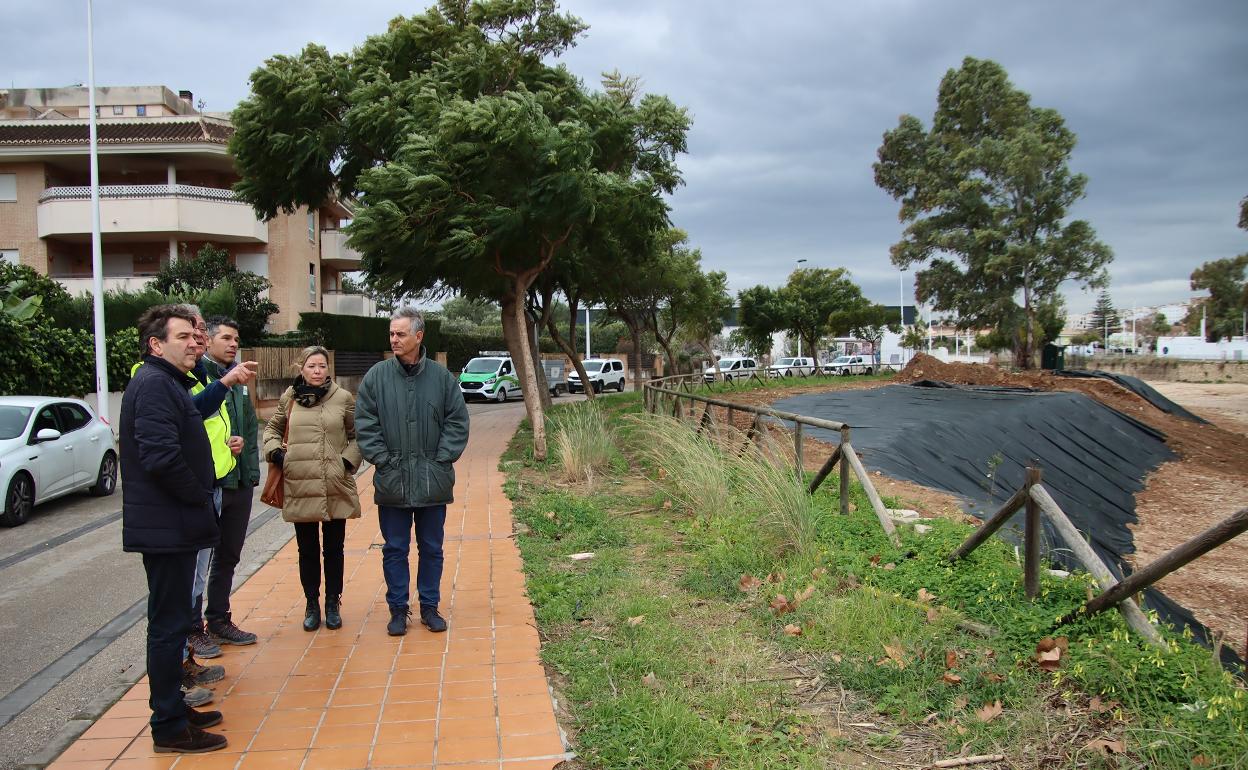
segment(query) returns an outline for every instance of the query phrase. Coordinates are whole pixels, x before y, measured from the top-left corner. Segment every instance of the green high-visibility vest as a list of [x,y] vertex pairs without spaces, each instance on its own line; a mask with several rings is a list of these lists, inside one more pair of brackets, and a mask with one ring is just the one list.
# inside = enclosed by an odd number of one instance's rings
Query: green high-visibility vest
[[[209,440],[213,461],[215,478],[220,480],[230,473],[237,465],[237,460],[227,444],[232,432],[232,426],[224,401],[217,412],[205,419],[204,424]],[[207,387],[196,379],[190,390],[192,396],[201,392]],[[131,368],[132,378],[143,362],[139,362]],[[188,373],[187,377],[194,377]]]

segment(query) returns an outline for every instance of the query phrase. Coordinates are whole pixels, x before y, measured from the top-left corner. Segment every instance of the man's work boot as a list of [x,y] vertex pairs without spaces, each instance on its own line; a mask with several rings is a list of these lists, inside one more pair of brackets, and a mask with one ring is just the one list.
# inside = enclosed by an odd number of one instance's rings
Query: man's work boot
[[410,611],[407,607],[390,607],[391,618],[387,626],[387,633],[391,636],[401,636],[405,635],[407,630]]
[[447,630],[447,623],[438,612],[437,607],[429,605],[421,605],[420,612],[421,623],[425,626],[432,632],[443,632]]
[[197,662],[192,654],[183,662],[183,683],[191,686],[206,685],[220,681],[225,675],[224,667],[220,665],[205,666]]
[[187,685],[184,680],[181,690],[184,702],[187,707],[196,707],[204,705],[211,702],[214,696],[211,690],[201,686],[192,685]]
[[321,615],[319,603],[319,598],[307,598],[307,601],[303,623],[303,630],[310,632],[314,631],[319,628],[321,621]]
[[212,640],[203,627],[202,622],[190,631],[188,638],[188,642],[194,654],[203,659],[209,659],[222,656],[222,652],[218,644]]
[[222,735],[210,733],[188,724],[187,728],[179,735],[167,738],[159,738],[153,737],[154,751],[158,753],[204,753],[222,749],[227,746],[227,739]]
[[325,601],[325,628],[332,630],[336,630],[342,628],[342,620],[340,612],[341,601],[339,595],[327,595]]
[[188,707],[186,711],[186,717],[189,725],[201,729],[205,729],[220,724],[223,720],[223,714],[219,711],[198,711]]
[[225,644],[242,646],[254,644],[257,640],[257,635],[253,633],[244,631],[233,623],[228,613],[224,621],[209,621],[206,626],[210,637],[219,644]]

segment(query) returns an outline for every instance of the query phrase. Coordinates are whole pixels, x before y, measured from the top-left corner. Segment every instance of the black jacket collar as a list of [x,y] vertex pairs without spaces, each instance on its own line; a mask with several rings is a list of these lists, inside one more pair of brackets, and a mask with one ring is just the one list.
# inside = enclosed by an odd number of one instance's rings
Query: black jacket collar
[[172,377],[184,387],[189,390],[194,385],[196,381],[163,358],[149,354],[143,357],[143,363],[156,368]]

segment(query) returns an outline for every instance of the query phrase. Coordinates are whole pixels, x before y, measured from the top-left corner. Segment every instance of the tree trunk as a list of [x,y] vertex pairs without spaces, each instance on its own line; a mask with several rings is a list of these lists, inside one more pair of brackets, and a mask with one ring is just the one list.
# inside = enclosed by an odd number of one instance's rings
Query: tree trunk
[[547,458],[547,448],[544,413],[532,362],[524,301],[528,287],[524,279],[513,276],[511,289],[502,298],[502,318],[509,351],[522,385],[523,398],[532,429],[534,459],[542,463]]
[[[588,377],[580,357],[575,347],[575,336],[571,336],[571,343],[562,337],[553,318],[547,318],[547,327],[553,339],[563,352],[568,356],[582,383],[588,383]],[[585,388],[586,399],[592,400],[596,397],[592,388]],[[571,334],[575,335],[575,325],[571,324],[570,329]],[[575,313],[575,308],[570,312]]]
[[1034,312],[1032,308],[1030,288],[1028,277],[1024,276],[1023,294],[1024,304],[1025,326],[1024,346],[1022,359],[1018,364],[1022,369],[1027,370],[1031,369],[1033,365],[1034,345]]
[[552,401],[549,389],[549,383],[543,368],[538,334],[539,326],[538,321],[531,312],[526,312],[526,336],[530,344],[535,377],[538,387],[538,393],[541,400],[543,410],[549,409],[552,405]]
[[633,392],[640,392],[643,387],[643,379],[641,375],[640,355],[641,333],[640,325],[635,323],[628,323],[633,350],[631,355],[634,359],[635,367],[634,371]]

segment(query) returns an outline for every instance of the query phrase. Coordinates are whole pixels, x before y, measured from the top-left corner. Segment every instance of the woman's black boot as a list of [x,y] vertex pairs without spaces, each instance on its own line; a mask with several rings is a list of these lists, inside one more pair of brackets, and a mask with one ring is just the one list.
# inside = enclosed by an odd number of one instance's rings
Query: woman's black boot
[[304,630],[310,632],[317,630],[321,622],[321,615],[318,597],[309,597],[307,602],[303,626]]
[[325,625],[327,629],[336,630],[342,628],[342,619],[340,613],[340,596],[336,595],[327,595],[325,602]]

